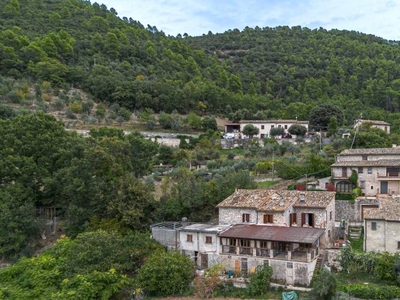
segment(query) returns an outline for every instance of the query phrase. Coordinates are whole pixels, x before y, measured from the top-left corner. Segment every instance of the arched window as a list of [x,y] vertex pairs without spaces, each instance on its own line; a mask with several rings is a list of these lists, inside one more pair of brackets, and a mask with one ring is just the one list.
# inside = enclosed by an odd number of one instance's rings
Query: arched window
[[336,191],[339,192],[351,192],[353,189],[353,185],[348,181],[341,181],[336,184]]

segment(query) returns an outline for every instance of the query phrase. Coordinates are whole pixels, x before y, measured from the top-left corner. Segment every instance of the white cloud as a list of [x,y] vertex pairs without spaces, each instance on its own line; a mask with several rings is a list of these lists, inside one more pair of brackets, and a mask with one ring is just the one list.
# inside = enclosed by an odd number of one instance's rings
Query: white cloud
[[217,1],[207,0],[187,0],[183,1],[177,0],[149,0],[145,1],[131,0],[102,0],[108,8],[115,7],[120,17],[125,16],[141,22],[145,27],[149,24],[168,34],[174,35],[186,32],[190,35],[201,35],[210,31],[214,33],[236,28],[241,30],[246,26],[272,27],[282,25],[310,27],[310,28],[323,27],[327,29],[335,28],[359,31],[364,33],[373,34],[388,39],[400,40],[400,34],[396,28],[400,22],[400,4],[393,0],[246,0],[221,0]]

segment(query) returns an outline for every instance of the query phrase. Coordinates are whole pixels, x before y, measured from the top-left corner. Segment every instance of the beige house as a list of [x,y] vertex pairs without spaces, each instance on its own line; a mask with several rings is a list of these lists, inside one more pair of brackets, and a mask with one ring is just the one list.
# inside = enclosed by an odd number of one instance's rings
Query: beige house
[[283,128],[285,131],[285,133],[288,133],[288,130],[292,125],[297,124],[305,127],[308,132],[308,128],[309,122],[307,121],[287,120],[283,120],[279,119],[280,120],[244,120],[239,122],[240,128],[240,132],[242,132],[244,127],[249,124],[253,125],[259,129],[259,133],[256,137],[261,138],[265,138],[270,136],[270,130],[273,128]]
[[324,248],[332,244],[335,216],[335,193],[317,191],[313,192],[257,189],[258,190],[238,190],[219,204],[219,223],[223,225],[234,225],[218,235],[220,239],[219,259],[221,264],[237,273],[242,272],[252,272],[258,265],[268,263],[273,269],[273,281],[289,284],[309,286],[321,248]]
[[353,171],[357,172],[357,183],[361,190],[363,195],[368,196],[375,196],[380,194],[393,195],[400,195],[400,147],[395,147],[391,148],[356,149],[348,149],[343,151],[337,156],[336,161],[331,167],[331,175],[335,185],[337,192],[351,192],[354,187],[349,179]]
[[386,122],[382,121],[375,120],[371,120],[357,119],[355,123],[353,128],[356,129],[362,125],[363,124],[369,124],[372,126],[370,127],[378,128],[384,131],[389,134],[390,134],[390,124]]
[[181,253],[189,256],[196,264],[199,269],[205,269],[218,263],[219,252],[218,254],[220,239],[216,236],[231,226],[207,224],[195,223],[180,228],[178,234],[179,238],[178,242]]
[[368,252],[372,251],[377,252],[389,252],[391,253],[400,252],[400,198],[392,197],[379,197],[379,208],[369,208],[364,211],[364,251]]

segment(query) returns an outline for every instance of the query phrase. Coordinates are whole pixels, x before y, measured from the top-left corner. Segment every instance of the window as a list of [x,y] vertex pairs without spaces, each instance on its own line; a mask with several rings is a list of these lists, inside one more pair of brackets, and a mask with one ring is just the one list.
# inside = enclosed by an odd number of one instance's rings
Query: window
[[282,127],[280,126],[282,125],[278,125],[278,128]]
[[332,211],[330,211],[330,220],[332,220]]
[[291,213],[290,216],[290,226],[297,226],[297,214],[295,213]]
[[265,129],[265,126],[263,125],[261,125],[261,129]]
[[246,213],[242,215],[242,222],[245,223],[249,223],[250,221],[250,214]]
[[274,125],[271,125],[271,128],[274,128]]
[[336,190],[339,192],[351,192],[353,189],[353,185],[349,182],[345,181],[341,181],[336,184]]
[[332,231],[328,230],[328,238],[332,237],[331,236],[331,232]]
[[240,246],[243,247],[250,247],[250,240],[245,239],[241,239],[240,242]]
[[371,190],[375,189],[373,188],[375,187],[371,186]]
[[358,173],[361,174],[363,173],[363,167],[358,167]]
[[193,242],[193,235],[189,234],[187,236],[187,242]]
[[284,128],[287,129],[288,127],[288,125],[284,125]]
[[371,222],[371,230],[376,231],[377,229],[376,222]]
[[302,213],[301,215],[302,221],[301,225],[304,226],[314,227],[314,214],[310,213]]
[[366,181],[362,180],[360,182],[360,187],[361,189],[365,189],[365,182]]
[[260,248],[262,248],[267,249],[268,247],[268,242],[266,241],[260,241]]
[[232,246],[236,246],[236,240],[232,238],[231,237],[228,241],[229,244],[228,245]]
[[287,268],[293,268],[293,263],[291,262],[287,262]]
[[208,244],[212,244],[212,236],[206,236],[206,238],[205,243]]
[[372,167],[368,167],[368,174],[372,174]]
[[265,224],[268,223],[273,223],[273,215],[271,214],[264,214],[263,219],[263,220]]
[[397,244],[397,249],[400,250],[400,241],[398,241]]
[[364,155],[362,156],[362,160],[368,160],[368,156]]
[[346,167],[342,167],[342,177],[347,177],[347,168]]

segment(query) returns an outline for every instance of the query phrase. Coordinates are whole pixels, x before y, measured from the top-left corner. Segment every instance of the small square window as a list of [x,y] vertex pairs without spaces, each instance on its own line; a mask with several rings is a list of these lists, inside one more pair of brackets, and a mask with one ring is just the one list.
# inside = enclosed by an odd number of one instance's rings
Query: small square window
[[273,223],[273,215],[271,214],[264,214],[263,218],[264,224],[271,223]]
[[400,241],[398,241],[397,244],[397,249],[400,250]]
[[263,125],[261,125],[261,129],[265,129],[265,126]]
[[364,155],[362,156],[362,160],[368,160],[368,156]]
[[284,128],[287,129],[288,129],[288,125],[284,125]]
[[363,173],[363,167],[358,167],[358,173],[361,174]]
[[332,231],[328,230],[328,238],[332,237],[331,236],[331,232]]
[[264,260],[264,265],[270,266],[269,265],[269,260]]
[[377,226],[376,222],[371,222],[371,230],[376,231],[377,229],[377,227],[376,224]]
[[330,212],[330,220],[332,220],[332,214],[333,214],[331,210]]
[[205,243],[208,244],[212,244],[212,236],[206,236],[206,238]]
[[366,181],[362,180],[360,182],[360,187],[361,189],[365,189],[365,182]]
[[189,234],[187,236],[187,242],[193,242],[193,235]]
[[287,268],[293,268],[293,263],[291,262],[287,262]]
[[368,167],[368,174],[372,174],[372,167]]
[[371,186],[371,190],[375,189],[373,188],[375,187]]
[[246,213],[242,215],[242,222],[245,223],[249,223],[250,221],[250,214]]

